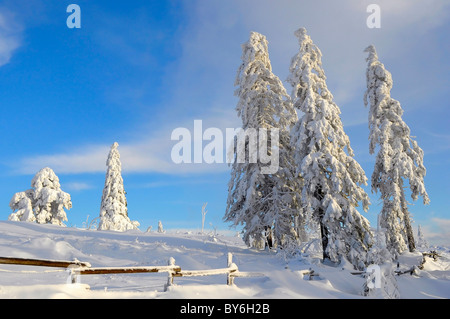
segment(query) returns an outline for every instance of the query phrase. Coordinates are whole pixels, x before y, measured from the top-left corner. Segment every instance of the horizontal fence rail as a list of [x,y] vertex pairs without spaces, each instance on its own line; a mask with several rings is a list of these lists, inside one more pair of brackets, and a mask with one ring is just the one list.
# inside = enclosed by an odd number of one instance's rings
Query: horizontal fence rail
[[9,264],[22,265],[37,266],[50,267],[67,268],[72,266],[87,267],[91,266],[88,262],[81,262],[77,260],[71,261],[52,260],[36,259],[25,258],[7,257],[0,257],[0,264]]
[[108,267],[88,268],[74,269],[81,275],[89,275],[110,274],[118,274],[141,273],[153,273],[162,272],[181,271],[181,268],[178,266],[145,266],[141,267]]

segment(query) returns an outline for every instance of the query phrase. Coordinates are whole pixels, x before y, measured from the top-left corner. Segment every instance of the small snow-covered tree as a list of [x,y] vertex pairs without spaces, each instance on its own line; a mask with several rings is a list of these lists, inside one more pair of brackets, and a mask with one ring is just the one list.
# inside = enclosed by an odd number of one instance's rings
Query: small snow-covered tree
[[61,190],[60,186],[59,179],[51,168],[45,167],[36,174],[32,180],[31,185],[33,192],[33,199],[32,203],[36,221],[41,224],[48,223],[64,226],[63,222],[68,220],[64,209],[71,209],[72,207],[71,196],[67,193]]
[[72,205],[71,198],[69,194],[61,190],[59,179],[51,168],[45,167],[36,174],[32,180],[30,189],[24,192],[15,193],[10,202],[10,206],[13,211],[8,220],[19,221],[23,221],[36,222],[42,224],[48,223],[65,226],[63,222],[68,220],[65,209],[71,209]]
[[378,271],[374,273],[365,273],[366,280],[363,285],[362,295],[367,296],[372,298],[383,299],[400,299],[400,292],[394,271],[391,262],[390,262],[379,265]]
[[423,250],[427,250],[429,247],[428,243],[425,238],[421,227],[422,226],[418,225],[417,240],[417,248],[423,251]]
[[[392,256],[388,249],[386,248],[385,231],[380,225],[380,216],[378,216],[377,223],[377,228],[375,236],[375,241],[368,253],[367,258],[367,263],[369,264],[378,266],[379,273],[370,274],[366,273],[366,280],[363,286],[363,290],[362,295],[386,299],[396,299],[400,298],[400,294],[394,272],[392,260]],[[369,283],[371,279],[375,279],[375,282],[378,282],[379,286],[377,287],[369,287]],[[375,278],[374,276],[379,276],[379,278]]]
[[202,225],[201,232],[203,235],[204,229],[205,218],[207,213],[206,205],[207,207],[207,202],[203,204],[202,209]]
[[165,232],[163,228],[162,222],[160,220],[158,223],[158,228],[157,232],[159,233],[163,233]]
[[[242,121],[242,129],[244,133],[253,130],[259,132],[257,145],[261,148],[263,142],[267,145],[267,153],[272,152],[275,147],[278,152],[278,168],[277,172],[264,173],[264,167],[268,165],[259,158],[253,162],[248,159],[254,155],[250,146],[250,138],[245,140],[245,147],[241,149],[234,148],[234,160],[228,190],[229,190],[224,220],[239,225],[244,225],[243,232],[243,239],[250,246],[258,243],[265,242],[266,246],[279,245],[290,238],[295,240],[294,216],[298,215],[301,211],[296,197],[298,184],[301,180],[292,173],[293,162],[289,139],[289,129],[297,119],[296,113],[292,106],[290,98],[278,77],[273,74],[268,52],[268,42],[265,36],[256,32],[251,32],[249,41],[242,45],[242,63],[238,70],[235,84],[237,88],[235,94],[239,99],[236,110]],[[278,132],[278,141],[271,139],[274,132]],[[240,152],[244,152],[245,161],[239,161]],[[262,128],[266,132],[266,136],[261,136]]]
[[35,222],[36,220],[34,215],[32,206],[33,194],[32,190],[28,190],[24,192],[19,192],[13,195],[9,205],[13,212],[9,217],[8,220],[13,221],[20,221]]
[[368,252],[367,261],[368,264],[373,264],[380,265],[393,259],[391,254],[389,250],[387,249],[386,245],[386,241],[385,230],[380,225],[380,216],[378,216],[377,223],[377,229],[375,235],[375,239],[374,243]]
[[393,83],[391,74],[378,59],[375,47],[372,45],[364,50],[370,54],[367,59],[368,65],[366,73],[367,87],[364,98],[365,106],[369,105],[369,150],[372,155],[378,145],[379,147],[371,180],[372,191],[379,192],[383,203],[380,224],[386,231],[387,247],[394,256],[396,256],[406,250],[408,245],[410,251],[414,251],[415,246],[410,214],[408,210],[405,192],[405,182],[408,181],[412,199],[417,200],[419,196],[423,196],[423,203],[428,204],[429,200],[424,183],[424,178],[426,170],[423,164],[423,151],[411,137],[409,128],[402,119],[403,111],[399,102],[390,97],[390,93]]
[[295,151],[295,161],[298,174],[304,178],[304,185],[302,189],[302,202],[308,206],[320,226],[324,259],[329,259],[336,262],[345,257],[357,268],[364,268],[367,252],[372,242],[372,235],[368,221],[356,209],[360,201],[366,212],[370,203],[369,198],[361,186],[366,184],[367,179],[363,170],[354,158],[354,154],[340,118],[340,110],[333,100],[333,96],[327,88],[325,74],[322,68],[321,52],[306,33],[306,29],[302,28],[295,32],[300,44],[299,52],[292,58],[288,80],[293,89],[291,95],[295,108],[304,113],[291,131],[291,141]]
[[130,220],[128,216],[126,194],[124,189],[123,180],[121,173],[121,166],[120,155],[118,149],[118,144],[116,141],[111,147],[106,164],[107,165],[107,169],[102,197],[100,213],[100,220],[98,228],[100,230],[107,230],[124,231],[138,228],[139,222]]

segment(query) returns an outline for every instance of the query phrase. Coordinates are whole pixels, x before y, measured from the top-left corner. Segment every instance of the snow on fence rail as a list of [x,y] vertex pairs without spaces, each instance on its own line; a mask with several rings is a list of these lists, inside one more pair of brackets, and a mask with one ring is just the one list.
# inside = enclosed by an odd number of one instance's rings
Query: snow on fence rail
[[[237,265],[232,262],[232,254],[228,252],[227,261],[227,267],[225,268],[214,269],[202,270],[181,270],[177,272],[173,272],[169,273],[168,284],[167,282],[166,288],[173,285],[174,277],[184,277],[205,276],[214,275],[227,274],[227,285],[234,285],[234,278],[239,277],[265,277],[265,274],[261,273],[249,272],[240,272]],[[173,263],[176,261],[172,258],[169,262],[169,264]]]
[[23,258],[9,257],[0,257],[0,264],[11,264],[20,265],[39,266],[50,267],[67,268],[72,266],[87,267],[91,267],[90,263],[85,262],[81,262],[75,259],[74,261],[49,260],[37,259]]
[[174,277],[183,277],[206,276],[212,275],[227,274],[227,285],[233,285],[235,277],[264,277],[266,274],[249,272],[240,272],[236,264],[232,262],[232,254],[228,252],[227,261],[227,268],[200,270],[181,270],[180,266],[175,265],[175,259],[170,258],[167,266],[149,266],[115,267],[92,267],[88,262],[81,262],[77,260],[69,261],[35,259],[8,257],[0,257],[0,264],[10,264],[36,266],[53,267],[66,268],[70,270],[70,283],[77,283],[79,275],[121,274],[138,273],[168,273],[168,281],[165,286],[165,290],[170,286],[174,285]]

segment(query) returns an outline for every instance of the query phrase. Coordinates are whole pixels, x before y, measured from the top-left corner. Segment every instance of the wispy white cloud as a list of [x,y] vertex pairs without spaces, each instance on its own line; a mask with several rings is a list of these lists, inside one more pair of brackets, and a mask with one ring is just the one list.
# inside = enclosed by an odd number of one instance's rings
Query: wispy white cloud
[[139,188],[155,188],[170,187],[184,185],[193,185],[197,184],[202,185],[217,183],[222,183],[222,181],[218,181],[213,179],[196,179],[188,178],[190,179],[179,180],[181,179],[175,180],[164,180],[156,181],[138,185]]
[[34,174],[44,167],[50,167],[58,174],[65,174],[69,173],[73,174],[86,173],[93,173],[105,170],[106,159],[109,149],[107,145],[90,145],[82,147],[83,146],[57,154],[31,156],[23,158],[11,164],[16,174]]
[[439,153],[447,151],[450,149],[450,134],[435,133],[430,131],[425,131],[425,133],[431,137],[429,143],[425,146],[427,149],[427,154]]
[[5,8],[0,6],[0,66],[7,64],[10,60],[14,51],[21,45],[23,28],[21,24],[14,19],[14,15],[9,11]]
[[[193,132],[194,120],[187,119],[168,125],[156,131],[140,131],[134,135],[133,141],[118,141],[123,173],[154,173],[177,174],[189,174],[221,172],[229,170],[227,163],[185,163],[177,164],[172,161],[171,154],[172,148],[178,141],[171,141],[171,131],[178,127],[183,127]],[[106,169],[106,161],[112,142],[108,145],[85,145],[79,146],[74,149],[69,149],[56,154],[31,156],[20,159],[10,164],[16,174],[34,174],[42,168],[47,166],[51,168],[58,174],[104,173]],[[236,121],[224,111],[217,110],[212,117],[202,119],[203,123],[203,131],[214,125],[224,132],[226,128],[238,128]],[[226,148],[225,133],[224,134],[223,147]],[[203,146],[210,142],[205,141]]]
[[441,245],[450,246],[450,219],[433,217],[427,224],[422,227],[424,234],[425,238],[430,244],[435,245]]
[[63,184],[62,187],[65,191],[81,191],[91,189],[94,187],[92,185],[84,182],[69,182]]

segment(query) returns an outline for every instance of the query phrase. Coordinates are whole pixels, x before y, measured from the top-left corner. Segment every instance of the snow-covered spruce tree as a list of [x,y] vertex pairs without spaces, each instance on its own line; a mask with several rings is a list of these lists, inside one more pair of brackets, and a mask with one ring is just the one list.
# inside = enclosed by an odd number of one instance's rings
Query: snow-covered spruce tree
[[35,222],[36,220],[33,211],[32,203],[33,199],[33,190],[28,190],[24,192],[19,192],[13,195],[9,205],[13,212],[9,217],[8,220],[13,221],[20,221]]
[[429,247],[428,243],[425,238],[422,230],[421,225],[418,225],[417,240],[417,244],[416,246],[419,250],[424,251],[428,249]]
[[297,168],[297,173],[303,177],[304,183],[302,190],[302,202],[306,203],[320,226],[323,251],[323,258],[337,263],[344,256],[356,267],[360,269],[364,268],[367,252],[372,243],[373,238],[368,221],[355,209],[360,201],[366,212],[370,203],[369,198],[360,185],[367,185],[367,179],[363,170],[354,158],[349,139],[344,131],[340,116],[340,110],[333,100],[333,96],[327,88],[325,75],[321,63],[321,52],[306,33],[306,29],[302,28],[295,32],[300,44],[300,51],[291,59],[289,82],[293,88],[291,96],[296,109],[300,110],[303,114],[291,131],[291,141],[295,151],[295,161]]
[[158,231],[157,229],[158,233],[165,233],[164,229],[163,228],[162,222],[160,220],[158,223]]
[[63,222],[68,220],[64,209],[71,209],[72,205],[71,198],[69,194],[61,190],[60,186],[59,179],[51,168],[45,167],[38,172],[33,178],[31,183],[33,199],[32,204],[33,209],[36,220],[36,222],[41,224],[48,223],[64,226]]
[[9,220],[16,221],[23,221],[36,222],[42,224],[48,223],[65,226],[63,222],[68,220],[64,209],[71,209],[72,205],[71,198],[69,194],[61,190],[60,186],[59,179],[51,168],[46,167],[40,170],[33,178],[31,184],[31,189],[14,194],[10,202],[10,207],[14,212],[9,216]]
[[[248,160],[253,156],[250,144],[250,139],[245,141],[245,147],[234,147],[234,160],[232,167],[226,211],[224,220],[239,225],[244,225],[243,232],[243,239],[250,246],[259,246],[258,243],[265,242],[267,246],[277,245],[282,246],[283,242],[295,240],[298,236],[294,227],[294,223],[301,211],[298,199],[296,195],[300,178],[294,175],[292,152],[290,148],[289,133],[290,128],[297,119],[296,113],[292,106],[291,100],[279,78],[273,74],[268,52],[268,42],[265,36],[255,32],[251,32],[249,41],[242,45],[242,63],[238,70],[235,84],[237,88],[235,94],[239,99],[236,110],[242,121],[242,132],[247,132],[251,130],[258,132],[258,145],[266,144],[268,153],[272,151],[271,146],[275,146],[278,152],[278,168],[275,172],[263,173],[267,163],[262,163],[261,158],[256,161]],[[278,131],[278,140],[271,140],[272,134]],[[266,132],[266,139],[263,135],[261,128]],[[239,162],[239,157],[246,159]],[[278,148],[274,143],[278,143]]]
[[139,222],[130,220],[128,216],[126,194],[124,189],[123,180],[121,173],[121,166],[120,155],[118,149],[118,144],[116,141],[112,146],[106,163],[107,169],[101,204],[100,215],[99,230],[106,230],[123,231],[135,229],[139,226]]
[[374,169],[371,180],[372,191],[379,192],[383,203],[380,224],[386,231],[387,248],[395,256],[402,253],[408,247],[410,251],[414,251],[415,247],[413,232],[405,194],[405,180],[409,181],[412,199],[416,200],[422,195],[424,204],[428,204],[429,200],[424,183],[424,178],[426,170],[423,164],[423,151],[411,137],[409,128],[402,119],[403,111],[399,102],[390,97],[390,91],[393,85],[391,74],[378,59],[375,47],[372,45],[364,50],[370,54],[367,59],[368,65],[366,74],[367,88],[364,98],[365,106],[369,105],[369,127],[370,131],[369,140],[369,150],[372,155],[379,146]]

